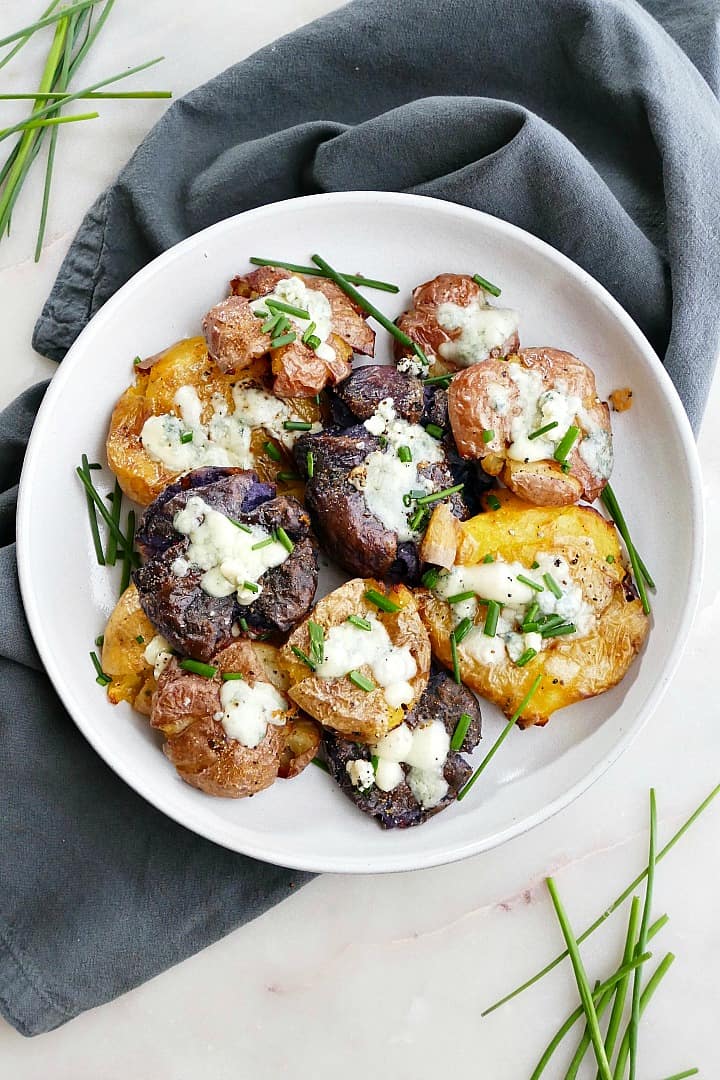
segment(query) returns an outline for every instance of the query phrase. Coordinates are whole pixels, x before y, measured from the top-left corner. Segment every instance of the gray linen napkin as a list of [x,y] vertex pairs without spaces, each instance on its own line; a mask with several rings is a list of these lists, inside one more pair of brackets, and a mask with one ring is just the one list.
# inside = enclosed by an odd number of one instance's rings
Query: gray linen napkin
[[[695,427],[699,422],[709,386],[720,328],[720,191],[720,140],[718,6],[713,0],[646,0],[644,8],[632,0],[360,0],[257,53],[174,104],[90,211],[77,235],[35,330],[35,348],[59,361],[88,320],[114,291],[152,257],[193,232],[234,213],[282,198],[330,190],[363,188],[413,191],[466,204],[514,221],[562,250],[605,284],[639,323],[664,358]],[[166,820],[119,781],[86,744],[62,709],[39,663],[21,610],[12,541],[16,486],[24,447],[43,388],[30,390],[0,417],[0,656],[0,1011],[25,1035],[45,1031],[135,985],[269,907],[306,878],[225,852]]]

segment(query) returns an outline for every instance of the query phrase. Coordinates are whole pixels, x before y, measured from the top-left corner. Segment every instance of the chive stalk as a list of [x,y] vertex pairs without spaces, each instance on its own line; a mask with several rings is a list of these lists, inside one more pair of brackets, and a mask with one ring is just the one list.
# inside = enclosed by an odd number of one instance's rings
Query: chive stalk
[[269,441],[266,441],[263,447],[268,457],[275,462],[280,462],[282,459],[282,453],[275,444]]
[[570,425],[558,444],[554,452],[554,459],[559,462],[564,463],[576,441],[580,432],[576,426]]
[[[112,497],[112,508],[111,515],[116,525],[119,529],[122,506],[122,489],[116,479]],[[117,555],[117,534],[111,530],[108,534],[108,538],[105,557],[108,565],[115,566]]]
[[291,646],[291,650],[298,659],[314,672],[316,669],[316,665],[298,646]]
[[295,332],[289,332],[279,336],[279,337],[272,339],[270,343],[270,349],[277,349],[282,347],[295,341],[297,336]]
[[303,320],[310,320],[309,312],[290,304],[269,297],[264,300],[266,305],[270,310],[292,315]]
[[434,423],[430,423],[425,426],[425,431],[432,437],[438,440],[442,439],[444,436],[444,429],[440,426]]
[[[637,1022],[641,1018],[646,1008],[662,980],[676,958],[671,952],[664,957],[651,977],[640,995],[637,1010]],[[631,1018],[619,1048],[612,1080],[622,1080],[631,1050],[632,1040],[632,1030],[637,1028],[637,1023]],[[632,1077],[632,1057],[630,1077]]]
[[369,620],[357,615],[353,614],[347,617],[347,622],[348,622],[356,627],[365,631],[372,631],[372,624]]
[[528,439],[532,441],[538,438],[557,427],[559,422],[553,421],[528,434]]
[[[718,784],[708,794],[657,854],[655,864],[659,863],[675,846],[711,804],[720,793],[720,784]],[[599,928],[626,900],[648,875],[649,868],[647,865],[610,904],[602,913],[577,939],[579,945]],[[539,971],[511,992],[495,1002],[481,1013],[483,1018],[513,999],[536,983],[557,966],[569,955],[566,949],[557,955]]]
[[538,583],[526,576],[522,574],[517,574],[517,580],[522,583],[526,585],[532,589],[537,592],[544,592],[544,587]]
[[[611,1061],[624,1010],[629,982],[629,973],[616,984],[614,992],[614,1002],[604,1042],[607,1058]],[[623,964],[629,963],[632,958],[634,951],[640,915],[640,899],[637,895],[632,900],[623,954]]]
[[500,604],[493,600],[488,601],[486,618],[483,631],[484,635],[490,637],[495,637],[497,630],[497,626],[501,608]]
[[218,671],[216,666],[191,659],[183,659],[179,665],[182,669],[194,674],[202,676],[208,679],[212,679]]
[[306,467],[307,475],[308,479],[312,479],[314,475],[315,460],[312,451],[308,451],[306,458]]
[[397,451],[397,455],[400,460],[404,463],[408,463],[412,461],[412,454],[410,448],[407,446],[403,445],[398,447]]
[[223,682],[232,681],[237,681],[244,680],[244,674],[240,672],[223,672],[221,676]]
[[324,273],[328,277],[367,314],[374,318],[384,329],[406,347],[412,349],[427,366],[427,358],[418,345],[360,293],[354,287],[347,278],[333,269],[321,256],[315,254],[311,256],[312,260]]
[[625,544],[631,564],[635,581],[645,614],[650,614],[650,606],[645,585],[652,589],[656,587],[636,549],[630,536],[626,521],[609,482],[601,494],[601,499],[615,524]]
[[457,645],[458,644],[455,630],[452,630],[449,636],[453,674],[455,681],[458,685],[461,685],[462,681],[459,657]]
[[442,500],[462,491],[464,487],[464,483],[460,483],[437,492],[424,495],[416,499],[418,506],[425,506]]
[[[105,565],[106,561],[100,536],[95,505],[92,497],[89,492],[86,492],[86,497],[91,534],[95,551],[96,559],[99,565]],[[90,467],[87,456],[88,455],[82,454],[82,473],[81,478],[86,477],[88,483],[92,484],[90,477]]]
[[310,641],[310,654],[313,661],[317,666],[323,663],[325,652],[325,635],[323,627],[319,624],[312,620],[308,621],[308,629]]
[[131,509],[128,513],[126,524],[126,540],[122,551],[123,563],[120,587],[120,596],[129,587],[134,553],[134,542],[136,522],[135,517],[135,511]]
[[276,536],[277,540],[285,549],[288,553],[292,553],[294,549],[294,544],[283,527],[279,526],[276,530]]
[[[325,277],[331,276],[316,267],[309,267],[283,261],[250,257],[249,262],[254,265],[275,267],[285,269],[295,273],[300,273],[308,276]],[[399,293],[399,287],[393,284],[357,275],[343,273],[342,277],[350,283],[392,293]]]
[[283,428],[288,431],[305,432],[310,431],[313,423],[305,421],[283,421]]
[[[638,953],[643,953],[646,949],[652,902],[656,860],[656,842],[657,818],[655,790],[650,788],[650,820],[648,870],[644,905],[636,948]],[[637,1065],[637,1054],[642,982],[642,969],[638,967],[633,980],[631,1018],[628,1031],[628,1045],[630,1061],[629,1080],[635,1080]]]
[[450,743],[450,750],[455,751],[459,751],[462,746],[473,718],[467,713],[463,713],[460,717],[453,733]]
[[400,605],[375,589],[369,589],[364,594],[364,599],[386,613],[397,613],[400,609]]
[[543,574],[543,580],[548,589],[552,592],[554,596],[558,599],[562,598],[562,590],[550,572]]
[[476,594],[473,590],[468,590],[463,592],[449,596],[446,599],[447,603],[452,605],[464,602],[475,598]]
[[352,683],[365,692],[371,692],[376,689],[375,683],[361,672],[354,669],[348,672],[348,677]]
[[501,289],[488,281],[479,274],[473,274],[473,281],[481,288],[495,297],[499,297],[501,294]]
[[539,687],[543,677],[540,673],[534,681],[529,690],[493,745],[483,759],[467,782],[458,792],[457,800],[461,801],[469,792],[481,774],[489,764],[520,717]]

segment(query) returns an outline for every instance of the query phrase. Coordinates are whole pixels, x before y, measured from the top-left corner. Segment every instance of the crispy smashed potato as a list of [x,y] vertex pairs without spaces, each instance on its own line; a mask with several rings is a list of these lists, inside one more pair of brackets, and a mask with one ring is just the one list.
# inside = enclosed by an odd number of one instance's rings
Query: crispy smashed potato
[[[302,709],[324,725],[348,737],[367,742],[376,742],[402,721],[406,710],[411,710],[427,685],[430,663],[430,647],[426,630],[421,622],[413,593],[400,584],[387,593],[389,599],[400,605],[400,610],[392,613],[383,612],[365,598],[366,591],[373,588],[384,594],[385,588],[374,579],[358,579],[349,581],[319,601],[311,616],[296,628],[281,651],[281,661],[290,678],[289,696]],[[343,625],[351,615],[363,617],[375,614],[386,630],[393,646],[408,646],[417,666],[417,673],[409,681],[413,691],[413,699],[404,707],[392,708],[386,700],[384,690],[377,686],[369,692],[360,688],[346,675],[334,678],[326,678],[316,675],[292,649],[297,649],[307,657],[312,653],[309,625],[310,620],[322,627],[325,634],[333,627]],[[368,665],[358,668],[361,675],[371,678],[372,672]]]
[[[608,405],[598,399],[594,373],[588,366],[572,354],[551,348],[531,348],[509,356],[506,360],[490,359],[474,365],[456,376],[448,389],[449,418],[458,450],[464,458],[479,459],[485,472],[502,480],[509,488],[526,501],[543,506],[562,506],[574,504],[581,498],[591,503],[599,496],[606,484],[612,467],[611,429]],[[565,471],[562,463],[554,459],[552,443],[546,459],[511,458],[508,453],[517,436],[512,430],[514,421],[523,415],[521,390],[513,378],[514,369],[538,375],[544,393],[560,390],[562,394],[579,399],[582,416],[572,419],[580,434],[567,456]],[[558,439],[565,432],[556,423]],[[543,443],[528,443],[539,449]]]
[[284,696],[288,678],[278,663],[277,651],[273,646],[239,640],[212,659],[219,672],[211,679],[185,671],[174,658],[160,677],[152,706],[151,725],[168,736],[163,750],[184,781],[210,795],[234,798],[250,796],[272,785],[277,777],[290,778],[298,776],[315,754],[320,742],[320,730],[317,724],[300,714],[289,699],[281,723],[269,723],[265,734],[257,746],[251,747],[228,735],[218,715],[222,710],[220,695],[223,684],[221,675],[230,672],[241,675],[251,687],[258,683],[269,683]]
[[614,389],[609,395],[609,398],[614,412],[624,412],[628,410],[632,407],[633,391],[628,387]]
[[[232,389],[234,384],[241,383],[269,392],[272,379],[269,359],[257,360],[238,376],[224,375],[209,356],[204,339],[197,337],[178,342],[136,369],[136,381],[120,398],[112,414],[106,449],[109,465],[127,496],[144,506],[152,502],[182,472],[169,470],[163,463],[150,457],[141,440],[142,429],[148,417],[179,412],[174,396],[181,387],[194,387],[202,406],[202,422],[207,423],[213,415],[215,405],[221,400],[232,414],[234,407]],[[253,430],[250,443],[252,463],[261,480],[278,483],[279,493],[302,498],[303,486],[299,481],[278,481],[278,474],[295,475],[295,468],[291,453],[271,432],[259,426]],[[320,417],[320,406],[313,400],[302,398],[286,402],[295,418],[315,423]]]
[[[486,556],[531,567],[538,553],[555,554],[565,559],[597,621],[587,635],[548,638],[536,657],[520,668],[506,655],[493,662],[483,661],[472,651],[473,631],[457,647],[462,679],[470,687],[499,706],[509,718],[518,707],[539,673],[544,677],[519,721],[520,727],[545,724],[553,712],[575,702],[604,692],[622,679],[641,648],[650,625],[622,561],[616,528],[590,507],[555,508],[531,507],[507,491],[495,492],[501,507],[460,523],[455,565],[479,565]],[[429,632],[434,655],[448,668],[452,668],[450,634],[455,624],[450,604],[428,591],[420,590],[417,597],[421,616]],[[480,607],[476,625],[481,626],[485,609]]]
[[104,672],[113,679],[107,688],[108,696],[113,705],[126,700],[140,713],[150,716],[152,695],[156,686],[153,669],[144,658],[145,649],[155,635],[156,631],[142,609],[135,584],[131,584],[123,593],[111,614],[104,632],[101,662]]

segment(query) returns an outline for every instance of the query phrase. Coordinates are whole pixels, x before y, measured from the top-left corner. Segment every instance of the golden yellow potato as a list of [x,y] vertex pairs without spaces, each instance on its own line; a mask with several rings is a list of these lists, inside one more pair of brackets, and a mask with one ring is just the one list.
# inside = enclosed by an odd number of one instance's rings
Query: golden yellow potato
[[[180,475],[149,456],[140,440],[143,426],[150,416],[177,413],[175,394],[183,386],[193,386],[202,405],[202,422],[207,424],[213,413],[213,400],[223,399],[230,413],[234,407],[232,388],[237,383],[246,383],[269,392],[272,381],[269,360],[265,358],[255,362],[238,375],[224,375],[209,357],[204,337],[196,337],[177,342],[156,357],[147,370],[136,369],[135,383],[124,392],[113,410],[106,446],[108,462],[126,495],[143,506],[153,501],[165,487]],[[278,473],[295,474],[295,465],[290,453],[275,437],[263,428],[255,428],[252,434],[250,446],[255,468],[262,480],[277,483],[279,492],[301,498],[304,486],[298,481],[278,480]],[[294,417],[311,422],[320,419],[321,409],[314,399],[287,399],[286,403]],[[273,449],[268,453],[268,442]]]
[[[281,651],[280,659],[290,678],[289,696],[307,713],[326,726],[348,737],[367,742],[376,742],[392,728],[398,725],[420,697],[427,684],[430,664],[430,646],[427,633],[420,618],[413,593],[400,584],[386,593],[389,599],[400,605],[400,610],[392,613],[383,612],[365,598],[366,591],[372,588],[386,595],[385,587],[374,579],[358,579],[349,581],[319,601],[311,616],[295,629]],[[393,646],[408,646],[417,666],[417,673],[409,681],[413,691],[412,700],[403,707],[391,707],[386,699],[384,690],[378,686],[368,692],[357,686],[347,675],[331,678],[317,676],[296,654],[294,648],[309,656],[312,652],[308,622],[312,621],[321,626],[326,633],[333,627],[343,625],[351,615],[367,618],[368,614],[376,615],[386,630]],[[372,680],[371,667],[364,665],[357,670]]]
[[135,585],[131,584],[123,593],[109,619],[104,634],[101,662],[104,672],[113,679],[107,688],[108,696],[113,705],[126,700],[141,713],[149,716],[151,709],[151,699],[156,686],[152,668],[144,659],[145,649],[157,632],[140,606],[139,597]]
[[[609,689],[623,678],[646,638],[650,624],[622,561],[616,528],[590,507],[551,508],[530,506],[509,492],[495,491],[500,507],[461,523],[455,563],[468,566],[482,563],[486,556],[531,567],[537,553],[556,554],[565,559],[597,621],[586,636],[548,638],[536,657],[520,668],[506,655],[494,662],[481,661],[468,647],[472,645],[472,632],[457,645],[462,682],[500,707],[508,718],[515,712],[539,673],[544,677],[518,723],[522,726],[545,724],[554,711]],[[419,610],[430,637],[433,653],[447,668],[453,668],[450,635],[455,623],[450,605],[430,591],[417,590]],[[486,608],[479,604],[475,625],[483,625]]]

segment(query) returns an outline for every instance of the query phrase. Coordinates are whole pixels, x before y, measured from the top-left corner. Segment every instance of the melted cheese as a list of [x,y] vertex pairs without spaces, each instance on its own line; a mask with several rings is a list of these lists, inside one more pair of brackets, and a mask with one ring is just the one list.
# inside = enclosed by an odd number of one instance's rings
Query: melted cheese
[[[229,412],[225,399],[220,395],[213,396],[211,416],[206,424],[202,422],[203,408],[195,387],[188,385],[179,388],[173,399],[178,412],[151,416],[146,420],[141,432],[141,442],[149,457],[160,462],[173,472],[184,473],[203,466],[254,468],[254,459],[250,448],[253,429],[263,428],[290,450],[300,433],[284,429],[284,421],[298,419],[286,401],[276,398],[262,389],[245,383],[237,383],[233,388],[233,412]],[[310,431],[315,432],[322,430],[322,424],[314,423]]]
[[296,275],[278,281],[272,292],[252,302],[250,306],[253,311],[268,311],[267,301],[274,299],[309,313],[309,320],[287,313],[282,313],[293,325],[299,338],[306,332],[312,321],[316,324],[312,332],[321,341],[314,351],[321,359],[331,362],[335,359],[335,350],[326,342],[332,331],[332,308],[329,300],[321,291],[311,288]]
[[145,662],[152,666],[155,679],[157,680],[165,669],[172,658],[172,649],[169,643],[164,636],[157,633],[147,645],[144,651],[143,655]]
[[221,723],[228,737],[237,740],[245,746],[251,748],[258,746],[265,736],[270,723],[280,726],[285,724],[288,705],[284,696],[270,684],[258,681],[251,686],[244,680],[231,680],[223,682],[220,694],[223,712]]
[[355,759],[346,763],[346,771],[351,781],[352,785],[362,791],[369,789],[375,781],[375,776],[372,763],[363,759]]
[[519,324],[519,314],[516,310],[499,308],[489,305],[484,295],[467,306],[460,306],[450,302],[439,304],[437,310],[437,321],[441,327],[451,333],[460,331],[459,335],[451,341],[442,343],[439,347],[440,356],[460,367],[466,367],[487,359],[493,350],[501,348],[507,340],[517,332]]
[[[236,593],[239,604],[250,605],[263,589],[258,580],[267,570],[281,565],[290,554],[282,544],[274,540],[265,546],[252,550],[260,543],[270,538],[270,533],[264,528],[254,525],[249,532],[239,528],[226,516],[208,506],[200,496],[193,495],[188,500],[184,508],[174,515],[173,524],[176,531],[190,538],[190,544],[182,560],[204,571],[200,584],[203,591],[214,597],[224,597]],[[179,560],[172,564],[174,569]]]
[[[418,803],[425,809],[430,809],[438,804],[447,793],[449,787],[444,778],[443,771],[450,747],[450,738],[443,723],[438,720],[412,729],[403,723],[387,734],[373,749],[378,761],[375,774],[375,784],[383,791],[391,791],[406,779]],[[401,763],[411,766],[406,776]]]
[[383,689],[387,703],[393,709],[412,701],[414,694],[410,681],[417,673],[416,662],[408,646],[394,646],[383,624],[371,613],[367,617],[371,624],[371,631],[363,630],[347,622],[329,629],[325,639],[323,662],[317,666],[317,674],[324,678],[336,678],[366,666],[370,667],[375,681]]

